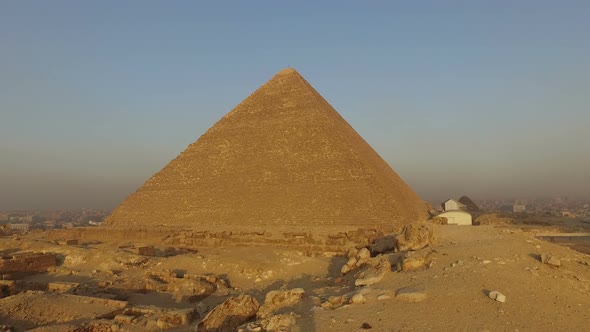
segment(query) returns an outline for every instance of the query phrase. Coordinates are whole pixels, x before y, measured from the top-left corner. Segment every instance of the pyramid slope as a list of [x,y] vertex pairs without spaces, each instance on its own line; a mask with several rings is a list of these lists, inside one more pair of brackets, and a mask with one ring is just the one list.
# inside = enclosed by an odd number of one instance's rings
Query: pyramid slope
[[314,227],[319,225],[369,227],[385,224],[401,225],[427,216],[426,205],[393,170],[319,94],[310,84],[293,69],[288,68],[281,71],[222,118],[202,136],[124,201],[107,219],[107,225],[124,226],[186,226],[196,228],[204,228],[220,226],[240,227],[307,226]]
[[476,212],[480,210],[479,208],[472,199],[465,195],[464,195],[457,201],[466,206],[467,211],[472,212]]

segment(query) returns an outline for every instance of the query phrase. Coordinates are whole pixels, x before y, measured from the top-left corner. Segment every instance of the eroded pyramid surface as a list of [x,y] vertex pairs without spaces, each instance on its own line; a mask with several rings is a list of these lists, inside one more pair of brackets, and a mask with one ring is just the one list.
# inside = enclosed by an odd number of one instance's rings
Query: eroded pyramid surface
[[195,142],[151,178],[116,209],[107,220],[107,225],[120,226],[177,226],[205,229],[223,226],[231,229],[287,227],[312,229],[319,226],[345,227],[376,227],[380,225],[400,225],[426,217],[426,205],[394,171],[298,72],[289,68],[282,70],[228,113]]

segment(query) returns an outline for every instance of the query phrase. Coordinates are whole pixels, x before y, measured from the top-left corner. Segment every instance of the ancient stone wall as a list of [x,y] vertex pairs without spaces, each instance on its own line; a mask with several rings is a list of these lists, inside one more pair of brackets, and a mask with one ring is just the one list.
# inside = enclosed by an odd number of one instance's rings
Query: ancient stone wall
[[327,251],[345,252],[349,247],[359,245],[366,245],[376,238],[391,231],[391,229],[357,228],[345,228],[340,231],[331,230],[314,232],[313,229],[305,229],[299,232],[294,232],[288,228],[276,228],[266,231],[261,230],[255,231],[238,230],[234,231],[198,231],[190,229],[164,228],[133,228],[132,231],[124,227],[88,227],[68,230],[56,230],[47,232],[47,238],[54,240],[59,240],[65,238],[73,238],[80,239],[80,242],[91,241],[129,243],[130,242],[188,248],[228,246],[264,246],[269,245],[279,248],[300,248],[305,250],[322,252]]
[[48,268],[52,267],[56,265],[56,255],[51,253],[20,253],[2,257],[0,260],[0,274],[17,273],[46,272]]

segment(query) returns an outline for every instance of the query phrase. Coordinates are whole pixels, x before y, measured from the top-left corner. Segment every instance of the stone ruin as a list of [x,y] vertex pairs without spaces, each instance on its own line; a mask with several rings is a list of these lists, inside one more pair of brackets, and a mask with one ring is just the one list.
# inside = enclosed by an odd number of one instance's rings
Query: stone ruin
[[48,268],[56,266],[56,255],[52,253],[44,253],[22,252],[21,253],[7,254],[3,255],[0,259],[0,279],[10,279],[27,274],[33,273],[46,272]]

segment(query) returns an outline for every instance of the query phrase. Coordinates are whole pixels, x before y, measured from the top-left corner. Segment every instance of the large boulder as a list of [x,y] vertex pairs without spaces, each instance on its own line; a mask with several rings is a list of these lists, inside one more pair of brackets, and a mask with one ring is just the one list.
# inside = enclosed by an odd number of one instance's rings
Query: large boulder
[[371,254],[374,256],[385,253],[389,252],[394,251],[394,250],[396,246],[396,240],[394,235],[389,235],[379,238],[378,237],[375,241],[370,247]]
[[411,303],[420,302],[424,301],[427,297],[427,293],[422,290],[408,287],[406,288],[398,289],[396,292],[396,299]]
[[296,323],[296,319],[294,314],[285,314],[281,315],[272,316],[264,320],[263,321],[263,328],[267,331],[296,331],[298,330],[295,325]]
[[281,309],[287,307],[291,307],[296,304],[300,302],[304,295],[305,291],[301,288],[294,288],[296,289],[286,290],[283,291],[279,290],[271,291],[266,294],[264,304],[260,308],[257,314],[257,318],[264,318],[272,313],[276,313]]
[[415,222],[417,223],[412,223],[405,226],[400,234],[396,236],[396,249],[399,251],[418,250],[423,248],[433,243],[435,237],[434,232],[434,228],[432,224],[428,224],[425,222]]
[[262,331],[273,332],[297,332],[301,330],[296,326],[297,315],[293,313],[288,314],[272,315],[262,319],[242,325],[236,330],[239,332],[258,332]]
[[258,302],[254,297],[247,295],[242,295],[230,298],[214,308],[198,325],[197,330],[199,332],[217,332],[234,331],[242,324],[255,317],[260,306]]
[[407,257],[403,259],[402,264],[402,268],[400,268],[404,271],[410,271],[419,269],[424,267],[425,265],[425,258],[423,257],[418,256],[416,257]]
[[168,329],[175,328],[179,326],[188,325],[192,320],[196,311],[193,307],[188,309],[185,309],[169,311],[158,318],[157,323],[158,328],[163,329]]
[[194,302],[205,298],[212,294],[216,292],[216,285],[206,280],[199,279],[195,280],[189,279],[176,279],[179,280],[168,284],[168,290],[173,292],[175,298],[177,302],[185,301]]
[[363,265],[358,273],[355,274],[355,286],[367,286],[372,285],[380,281],[389,272],[391,272],[391,264],[387,258],[382,256],[372,258]]
[[556,267],[560,267],[561,265],[561,260],[555,256],[551,254],[547,254],[545,253],[540,256],[541,260],[542,263],[550,265]]

